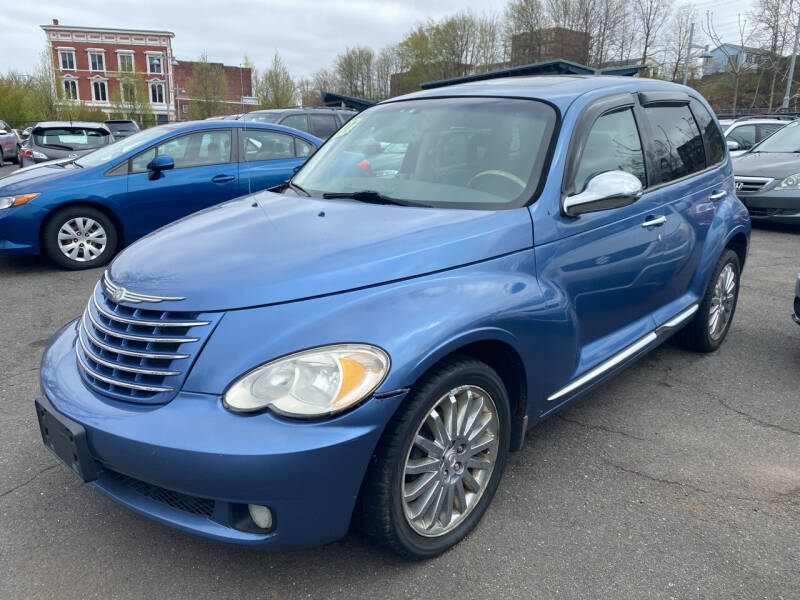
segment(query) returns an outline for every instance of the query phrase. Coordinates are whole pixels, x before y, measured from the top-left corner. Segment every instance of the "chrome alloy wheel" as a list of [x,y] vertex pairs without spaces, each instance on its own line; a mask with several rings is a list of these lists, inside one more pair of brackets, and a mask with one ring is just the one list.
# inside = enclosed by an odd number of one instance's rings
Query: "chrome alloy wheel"
[[710,305],[708,325],[711,338],[715,340],[719,339],[724,332],[733,312],[736,288],[736,280],[734,268],[730,263],[727,263],[720,273],[715,284],[713,294]]
[[416,533],[429,537],[441,536],[456,528],[470,513],[478,503],[491,478],[495,466],[499,433],[498,412],[493,399],[485,390],[476,386],[466,385],[452,389],[440,398],[419,426],[405,461],[402,491],[402,502],[406,520]]
[[100,223],[88,217],[75,217],[63,224],[58,233],[58,246],[61,252],[69,259],[79,262],[87,262],[95,259],[103,252],[107,244],[107,233]]

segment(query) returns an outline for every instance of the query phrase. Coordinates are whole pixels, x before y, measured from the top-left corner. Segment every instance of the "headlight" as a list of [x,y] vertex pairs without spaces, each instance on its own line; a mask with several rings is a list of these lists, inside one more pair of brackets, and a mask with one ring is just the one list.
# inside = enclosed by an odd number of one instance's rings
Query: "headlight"
[[380,348],[364,344],[340,344],[311,349],[287,356],[257,367],[234,382],[224,395],[223,404],[229,409],[236,412],[250,412],[268,408],[280,414],[295,417],[316,417],[333,415],[354,406],[368,397],[380,384],[388,372],[390,363],[389,356]]
[[28,202],[39,195],[39,192],[34,194],[27,194],[14,196],[10,196],[0,197],[0,210],[9,208],[13,206],[17,206]]
[[800,190],[800,173],[796,173],[787,177],[782,180],[775,190]]

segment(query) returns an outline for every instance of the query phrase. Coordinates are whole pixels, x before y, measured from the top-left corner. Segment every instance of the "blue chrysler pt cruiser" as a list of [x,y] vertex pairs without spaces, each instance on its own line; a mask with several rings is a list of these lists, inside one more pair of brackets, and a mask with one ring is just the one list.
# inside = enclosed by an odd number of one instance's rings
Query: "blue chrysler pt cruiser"
[[708,353],[722,344],[732,321],[751,230],[747,211],[734,194],[731,165],[719,127],[705,101],[692,89],[644,79],[564,76],[492,80],[421,92],[379,103],[346,123],[278,193],[263,191],[209,209],[159,230],[120,253],[98,282],[82,315],[59,330],[44,353],[36,410],[45,444],[84,480],[115,501],[164,524],[219,540],[258,547],[285,548],[330,542],[344,535],[352,523],[387,548],[412,559],[435,556],[458,542],[480,522],[500,482],[508,452],[520,449],[526,430],[677,333],[687,348]]

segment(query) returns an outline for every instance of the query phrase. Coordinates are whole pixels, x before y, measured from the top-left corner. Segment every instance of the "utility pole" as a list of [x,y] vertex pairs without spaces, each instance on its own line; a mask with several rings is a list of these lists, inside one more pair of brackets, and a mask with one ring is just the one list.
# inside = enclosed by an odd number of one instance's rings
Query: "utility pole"
[[800,15],[798,15],[798,21],[797,25],[793,52],[791,57],[789,71],[787,77],[787,82],[786,89],[781,108],[781,112],[788,112],[792,84],[796,58],[798,51],[798,42],[800,42]]
[[684,86],[687,84],[689,68],[689,64],[693,45],[694,23],[692,21],[690,28],[689,38],[689,42],[687,47],[684,67],[683,80],[682,82]]

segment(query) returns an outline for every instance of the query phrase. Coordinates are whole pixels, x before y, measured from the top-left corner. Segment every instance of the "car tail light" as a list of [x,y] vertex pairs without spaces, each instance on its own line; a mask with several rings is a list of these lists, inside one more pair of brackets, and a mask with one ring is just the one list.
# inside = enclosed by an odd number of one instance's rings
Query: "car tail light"
[[20,151],[21,156],[25,158],[33,158],[33,153],[31,149],[27,148],[21,148]]

